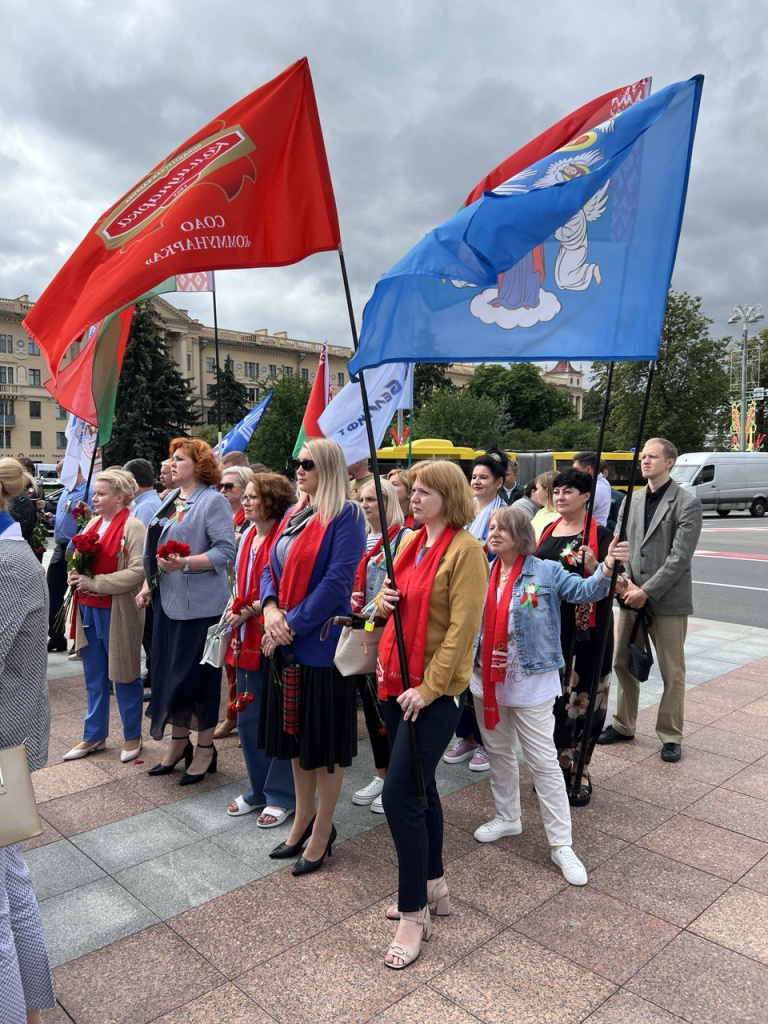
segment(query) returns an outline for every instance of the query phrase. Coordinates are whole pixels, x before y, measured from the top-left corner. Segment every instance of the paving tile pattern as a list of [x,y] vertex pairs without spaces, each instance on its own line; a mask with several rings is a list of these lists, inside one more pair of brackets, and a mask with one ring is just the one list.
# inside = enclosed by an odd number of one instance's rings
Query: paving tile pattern
[[768,1018],[768,631],[690,620],[684,758],[677,766],[661,763],[654,724],[660,681],[656,673],[647,681],[635,742],[597,749],[590,767],[596,787],[590,807],[573,809],[573,841],[590,874],[587,888],[570,888],[552,863],[527,767],[521,765],[522,834],[481,846],[471,833],[495,814],[487,776],[442,763],[437,773],[445,814],[445,858],[452,899],[452,916],[433,920],[434,931],[419,960],[405,972],[388,971],[381,961],[395,930],[384,911],[396,898],[396,855],[384,818],[351,804],[351,794],[373,776],[370,750],[361,728],[360,755],[345,775],[337,816],[339,841],[322,871],[297,879],[267,852],[286,837],[287,827],[259,830],[255,815],[232,819],[225,805],[243,790],[244,768],[236,734],[220,742],[220,770],[190,792],[178,786],[178,775],[150,779],[145,771],[162,757],[164,743],[149,742],[138,762],[124,767],[119,760],[119,724],[114,715],[108,751],[70,765],[59,758],[80,736],[83,706],[82,678],[51,655],[52,733],[50,764],[34,778],[45,829],[26,851],[50,947],[60,1008],[43,1015],[44,1024],[208,1024],[324,1024],[438,1024],[763,1024]]

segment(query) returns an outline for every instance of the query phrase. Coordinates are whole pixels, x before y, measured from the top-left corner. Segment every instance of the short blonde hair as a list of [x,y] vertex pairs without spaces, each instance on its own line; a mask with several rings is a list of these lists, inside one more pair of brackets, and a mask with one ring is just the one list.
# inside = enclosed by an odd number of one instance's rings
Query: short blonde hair
[[[318,488],[314,501],[317,511],[318,520],[323,524],[327,524],[339,514],[349,498],[349,481],[345,457],[339,445],[325,438],[313,438],[305,441],[302,445],[314,462],[318,473]],[[355,504],[361,516],[359,505]]]
[[104,482],[108,484],[116,495],[122,495],[125,499],[125,506],[130,505],[136,495],[138,488],[136,481],[132,474],[122,469],[107,469],[96,476],[96,482]]
[[11,457],[0,458],[0,509],[4,508],[7,500],[20,494],[26,489],[28,477],[19,461]]
[[[385,505],[386,515],[386,527],[388,528],[394,525],[401,526],[404,524],[404,517],[395,488],[388,480],[381,479],[380,482]],[[358,498],[361,499],[364,491],[371,488],[375,492],[375,484],[372,480],[361,487]]]
[[503,506],[495,510],[491,515],[489,523],[495,520],[498,527],[502,529],[510,535],[520,555],[531,555],[536,549],[536,543],[534,531],[528,516],[521,510],[513,506]]
[[472,495],[468,482],[463,472],[456,464],[446,460],[428,460],[414,464],[408,473],[412,488],[417,480],[440,495],[444,503],[442,519],[451,528],[460,529],[468,525],[475,517]]
[[222,480],[227,476],[236,477],[238,485],[244,488],[252,479],[253,474],[249,466],[236,465],[222,466],[221,469]]
[[555,479],[558,474],[554,469],[540,474],[535,479],[536,487],[540,486],[546,489],[547,493],[547,508],[554,508],[553,488]]

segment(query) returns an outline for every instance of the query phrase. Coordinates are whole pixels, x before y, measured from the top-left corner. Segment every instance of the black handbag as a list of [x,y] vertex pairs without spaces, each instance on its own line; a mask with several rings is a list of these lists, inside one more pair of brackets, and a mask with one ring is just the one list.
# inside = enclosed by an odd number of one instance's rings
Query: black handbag
[[[628,645],[627,652],[626,667],[636,680],[642,682],[647,680],[654,662],[648,631],[648,626],[653,622],[645,607],[637,610]],[[641,644],[637,643],[639,630],[641,634]]]

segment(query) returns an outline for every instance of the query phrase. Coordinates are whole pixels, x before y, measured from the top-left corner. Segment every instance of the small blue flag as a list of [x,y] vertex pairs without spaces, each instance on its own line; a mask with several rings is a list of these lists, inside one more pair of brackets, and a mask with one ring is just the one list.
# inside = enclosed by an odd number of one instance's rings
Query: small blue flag
[[495,188],[432,231],[379,281],[365,309],[359,347],[348,366],[352,373],[391,362],[536,361],[568,359],[655,360],[680,231],[703,76],[669,86],[588,131]]
[[240,451],[244,452],[254,432],[266,410],[275,391],[270,391],[243,419],[223,437],[221,447],[221,452],[218,451],[218,445],[213,449],[220,458],[230,451]]

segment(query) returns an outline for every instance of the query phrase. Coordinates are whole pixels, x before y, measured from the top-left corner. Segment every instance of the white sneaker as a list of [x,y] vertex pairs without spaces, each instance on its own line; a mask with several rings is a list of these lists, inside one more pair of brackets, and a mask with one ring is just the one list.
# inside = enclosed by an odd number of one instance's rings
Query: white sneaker
[[560,868],[564,877],[571,885],[582,886],[587,884],[588,878],[585,867],[575,854],[571,847],[567,846],[551,849],[551,861]]
[[498,816],[478,828],[474,833],[474,837],[477,841],[486,843],[495,841],[501,837],[520,834],[522,831],[522,823],[520,818],[514,821]]
[[371,812],[379,814],[383,814],[384,810],[382,800],[382,796],[380,795],[374,799],[370,805]]
[[367,786],[357,791],[353,794],[352,801],[355,805],[366,806],[372,804],[375,799],[381,795],[383,788],[384,780],[377,776]]

